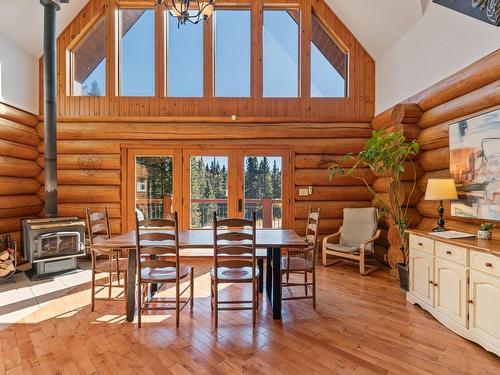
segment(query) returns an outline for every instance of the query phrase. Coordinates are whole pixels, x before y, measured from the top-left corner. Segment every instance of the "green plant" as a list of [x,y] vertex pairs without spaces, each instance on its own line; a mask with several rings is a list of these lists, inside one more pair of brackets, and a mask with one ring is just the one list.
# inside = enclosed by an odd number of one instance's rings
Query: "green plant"
[[[388,218],[397,228],[403,244],[403,254],[405,265],[408,260],[408,246],[405,240],[405,231],[408,227],[409,221],[407,210],[408,203],[416,187],[416,175],[415,166],[411,158],[419,152],[419,145],[415,140],[407,142],[402,131],[389,132],[383,129],[372,132],[372,136],[365,145],[363,150],[357,155],[350,153],[341,158],[340,162],[330,166],[329,171],[331,180],[337,175],[348,175],[359,180],[363,181],[375,198],[374,204],[379,207],[381,216]],[[374,174],[384,178],[388,188],[389,202],[382,200],[366,179],[356,174],[356,169],[369,167]],[[413,167],[413,184],[407,198],[401,197],[402,187],[401,177],[405,170],[405,165]],[[348,162],[351,167],[345,167]]]
[[479,229],[482,231],[487,231],[489,232],[493,230],[494,226],[494,224],[490,223],[485,223],[481,224]]

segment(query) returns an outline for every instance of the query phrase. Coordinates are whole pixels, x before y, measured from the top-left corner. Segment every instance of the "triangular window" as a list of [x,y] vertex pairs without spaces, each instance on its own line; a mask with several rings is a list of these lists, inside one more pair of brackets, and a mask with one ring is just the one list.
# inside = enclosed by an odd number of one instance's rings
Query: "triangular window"
[[72,95],[77,96],[106,96],[106,57],[105,34],[105,18],[102,16],[71,51],[71,59]]
[[311,52],[311,97],[345,97],[347,93],[347,87],[346,85],[347,79],[348,55],[325,28],[313,12],[312,17]]

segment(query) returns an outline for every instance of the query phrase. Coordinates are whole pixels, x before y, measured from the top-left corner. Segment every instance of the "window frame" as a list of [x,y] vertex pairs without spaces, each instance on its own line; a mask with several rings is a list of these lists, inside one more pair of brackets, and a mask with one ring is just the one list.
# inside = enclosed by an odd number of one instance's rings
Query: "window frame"
[[[305,52],[303,49],[303,34],[302,30],[304,21],[303,14],[303,7],[299,4],[289,4],[285,3],[269,4],[264,3],[261,9],[262,18],[259,32],[261,41],[261,47],[259,51],[261,64],[260,68],[261,70],[261,91],[258,96],[266,100],[284,100],[303,99],[302,90],[303,83],[301,78],[302,78],[303,69],[302,56]],[[298,11],[297,36],[297,96],[265,96],[264,93],[264,64],[264,15],[265,11]],[[310,93],[308,97],[310,98]]]
[[[158,83],[159,69],[157,66],[157,54],[162,52],[157,49],[158,44],[157,37],[158,39],[157,28],[162,26],[161,25],[157,25],[158,21],[156,14],[156,10],[154,5],[140,5],[132,3],[130,4],[121,4],[117,7],[115,33],[115,45],[116,73],[116,92],[114,97],[133,97],[152,98],[157,97],[158,87],[157,88]],[[154,57],[153,61],[154,77],[154,89],[152,95],[142,96],[134,96],[122,95],[122,74],[123,70],[122,68],[123,64],[122,47],[122,10],[149,10],[153,11],[154,21],[153,27],[154,41]]]
[[[343,51],[346,56],[346,76],[344,80],[344,96],[336,97],[320,97],[312,96],[312,92],[309,92],[309,97],[313,100],[323,100],[327,99],[330,100],[341,99],[345,99],[350,97],[350,87],[349,83],[350,79],[350,65],[351,55],[347,46],[341,40],[337,35],[317,13],[314,9],[311,9],[310,15],[311,17],[311,32],[313,27],[313,18],[315,17],[319,24],[337,46],[337,47]],[[312,70],[311,66],[312,58],[312,53],[309,53],[309,67],[310,65],[309,79],[312,84]],[[310,43],[314,44],[311,34],[310,39]]]
[[[94,16],[90,21],[71,42],[67,45],[66,50],[66,95],[72,97],[87,97],[87,95],[75,95],[74,91],[75,57],[74,52],[75,50],[101,20],[104,22],[105,32],[104,38],[105,54],[106,65],[108,64],[108,60],[106,44],[106,24],[107,20],[105,11],[103,9]],[[107,69],[105,69],[105,83],[106,85],[104,95],[100,95],[99,97],[106,97],[108,92]]]

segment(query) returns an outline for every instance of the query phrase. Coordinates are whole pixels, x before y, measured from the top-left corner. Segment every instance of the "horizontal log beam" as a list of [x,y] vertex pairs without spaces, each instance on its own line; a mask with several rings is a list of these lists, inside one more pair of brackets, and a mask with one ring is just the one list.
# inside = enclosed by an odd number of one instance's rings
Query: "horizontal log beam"
[[[328,171],[324,169],[303,169],[295,171],[295,185],[302,185],[324,186],[333,185],[364,185],[364,182],[352,176],[347,176],[337,175],[332,179],[331,179]],[[368,168],[363,168],[361,169],[357,169],[354,173],[355,176],[364,178],[370,184],[374,182],[376,178]]]
[[0,114],[0,139],[1,139],[28,145],[37,146],[39,142],[39,138],[38,135],[33,127],[26,126],[7,119],[1,118]]
[[[102,186],[68,185],[58,185],[58,202],[63,203],[102,203],[106,204],[111,203],[119,203],[121,200],[121,191],[120,186]],[[37,196],[43,201],[44,192],[41,188],[37,194]]]
[[121,203],[58,203],[58,214],[61,216],[75,216],[85,218],[85,209],[88,208],[94,211],[104,211],[105,206],[108,210],[109,218],[121,218]]
[[480,88],[486,86],[495,81],[500,79],[500,72],[498,68],[500,65],[500,49],[496,51],[470,65],[467,67],[428,88],[408,99],[406,102],[416,103],[425,111],[429,110]]
[[343,208],[352,208],[371,207],[371,201],[318,201],[313,203],[307,202],[296,202],[295,207],[295,219],[307,219],[310,206],[314,209],[321,209],[320,214],[321,220],[325,219],[334,218],[343,218]]
[[18,159],[35,160],[39,156],[39,152],[36,147],[8,141],[4,140],[0,140],[0,156],[10,156],[15,155]]
[[[284,133],[288,138],[338,138],[369,137],[372,129],[370,123],[340,123],[324,124],[318,123],[276,124],[232,124],[168,123],[147,123],[143,122],[137,123],[71,123],[57,122],[57,137],[61,140],[96,140],[100,139],[137,140],[151,139],[158,140],[174,140],[181,139],[185,140],[214,139],[258,139],[283,138]],[[43,139],[43,122],[37,126],[38,135]]]
[[0,175],[8,177],[36,177],[40,173],[41,169],[35,161],[15,158],[14,157],[0,156]]
[[[337,232],[342,224],[342,219],[325,219],[320,221],[319,230],[319,234],[331,234]],[[305,229],[307,221],[306,219],[297,219],[294,223],[294,230],[300,235],[305,235]]]
[[8,196],[0,196],[0,209],[4,209],[20,207],[32,206],[41,205],[41,200],[37,196],[33,195],[12,195]]
[[391,115],[391,119],[393,124],[403,124],[401,123],[410,124],[414,124],[419,122],[419,120],[423,113],[423,111],[417,104],[413,103],[401,103],[394,106]]
[[[79,155],[75,154],[62,154],[57,156],[57,166],[58,170],[68,169],[67,170],[84,168],[89,166],[98,170],[119,170],[121,167],[120,163],[121,159],[120,154],[102,154],[98,155],[88,154],[83,154]],[[36,160],[40,167],[44,168],[44,156],[40,155]]]
[[366,186],[314,186],[311,194],[304,196],[299,195],[299,189],[307,189],[309,186],[296,186],[295,199],[298,201],[306,201],[313,205],[317,201],[333,200],[334,201],[344,201],[348,200],[364,201],[371,200],[373,197]]
[[34,128],[38,122],[38,116],[16,108],[7,104],[0,102],[0,117],[25,125],[29,126]]
[[347,159],[343,161],[343,156],[338,155],[318,154],[312,154],[314,155],[306,154],[296,155],[295,160],[295,169],[312,169],[327,168],[334,164],[339,164],[345,167],[351,167],[354,163],[352,158]]
[[426,129],[423,129],[419,134],[417,141],[419,143],[421,150],[431,150],[443,147],[448,147],[449,143],[449,124],[445,123],[443,124],[436,125]]
[[33,178],[26,178],[12,177],[0,176],[0,196],[6,195],[27,194],[35,194],[40,187],[40,183]]
[[426,151],[423,152],[420,157],[419,162],[424,171],[428,172],[431,171],[441,170],[449,168],[450,158],[449,147],[444,147],[438,149]]
[[[121,185],[120,170],[91,170],[87,171],[83,170],[64,170],[66,169],[58,171],[57,179],[59,184],[66,185]],[[37,180],[42,184],[44,180],[44,173],[42,172],[37,176]]]
[[425,112],[418,123],[418,126],[425,129],[435,125],[458,119],[489,108],[500,105],[500,80],[496,81],[469,93],[433,108]]

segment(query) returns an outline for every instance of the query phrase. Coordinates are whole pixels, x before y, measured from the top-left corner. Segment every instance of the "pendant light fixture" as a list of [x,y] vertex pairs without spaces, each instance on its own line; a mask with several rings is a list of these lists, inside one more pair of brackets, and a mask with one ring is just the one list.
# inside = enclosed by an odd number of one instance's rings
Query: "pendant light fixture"
[[198,0],[194,1],[186,0],[156,0],[156,6],[163,5],[169,10],[171,15],[177,18],[179,27],[187,22],[194,24],[198,24],[201,20],[206,21],[211,15],[213,13],[215,0],[200,1]]

